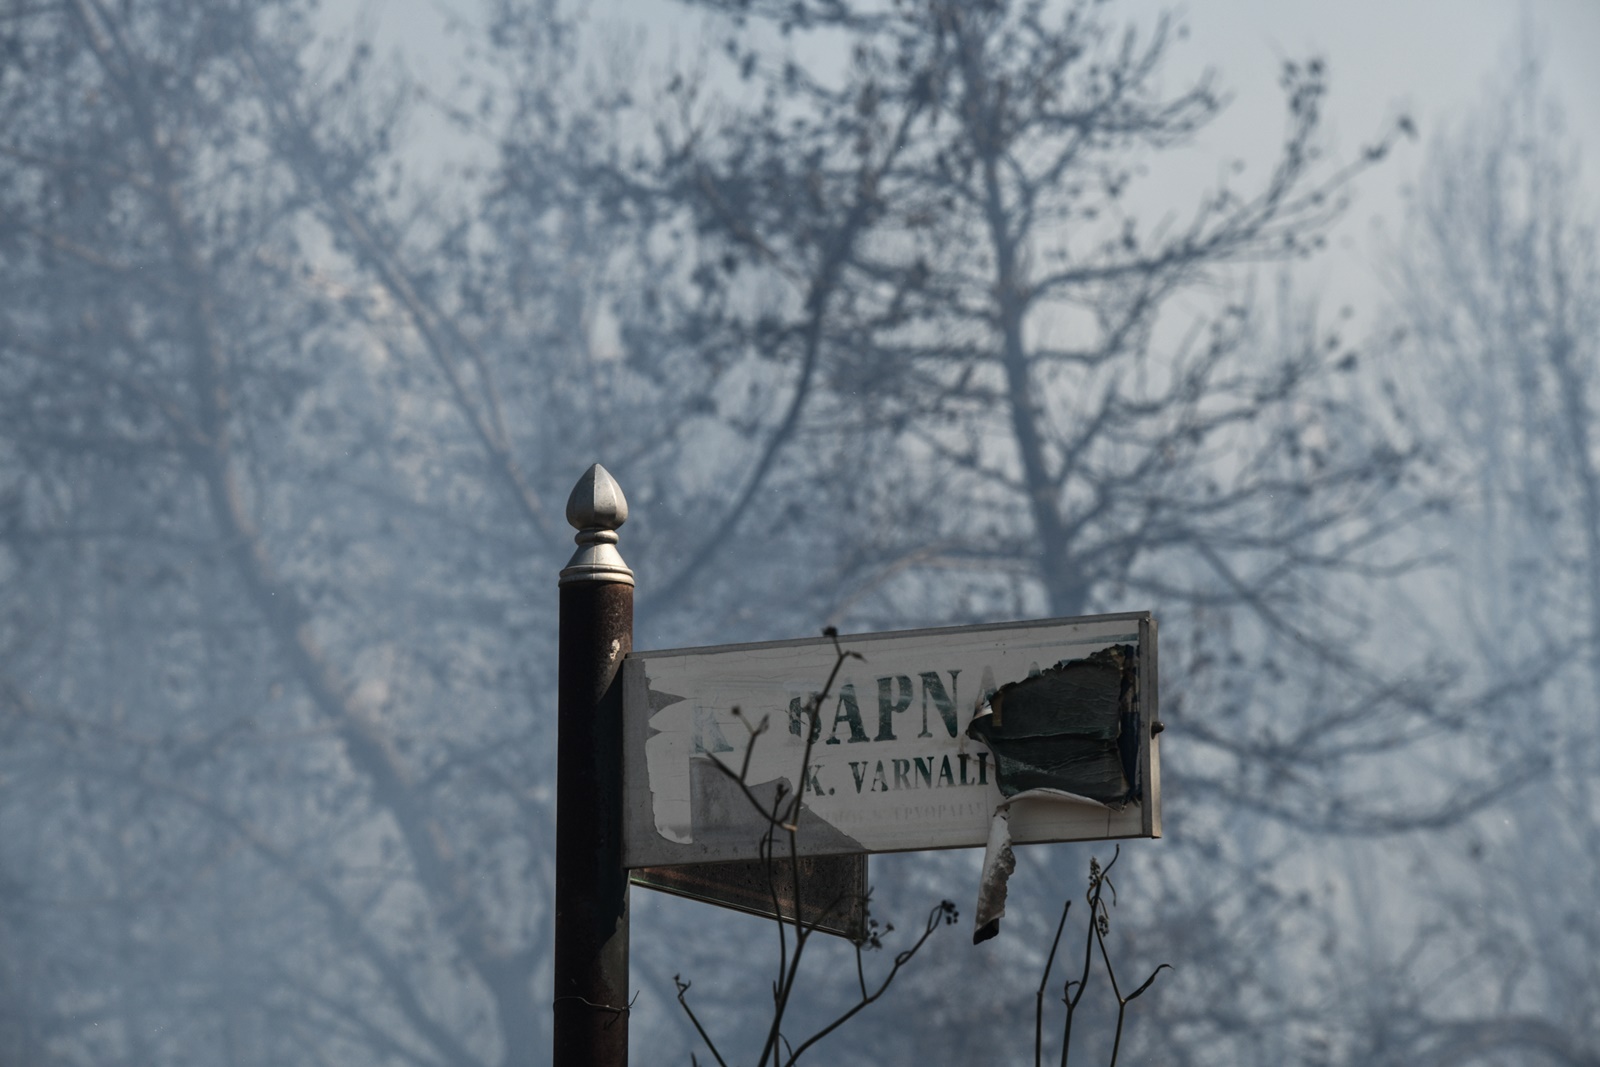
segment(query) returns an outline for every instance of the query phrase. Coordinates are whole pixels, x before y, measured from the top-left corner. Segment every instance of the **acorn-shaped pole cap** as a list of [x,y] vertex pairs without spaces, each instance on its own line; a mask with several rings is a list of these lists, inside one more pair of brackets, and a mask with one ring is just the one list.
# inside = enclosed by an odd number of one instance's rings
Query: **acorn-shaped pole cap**
[[587,470],[574,487],[566,505],[566,519],[578,531],[574,538],[578,548],[566,567],[560,571],[560,585],[583,582],[609,582],[634,585],[634,576],[616,548],[619,539],[616,530],[627,520],[628,508],[624,494],[613,476],[598,462]]

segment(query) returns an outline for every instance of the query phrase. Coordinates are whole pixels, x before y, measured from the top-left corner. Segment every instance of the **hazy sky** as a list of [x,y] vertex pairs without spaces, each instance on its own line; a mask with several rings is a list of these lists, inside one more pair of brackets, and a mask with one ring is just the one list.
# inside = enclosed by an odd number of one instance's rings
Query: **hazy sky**
[[[1381,301],[1374,270],[1403,215],[1403,192],[1414,178],[1432,135],[1466,117],[1486,99],[1489,78],[1509,71],[1526,16],[1548,61],[1546,85],[1562,102],[1569,130],[1586,155],[1584,175],[1596,209],[1600,203],[1600,0],[1211,0],[1175,8],[1186,16],[1191,36],[1172,50],[1166,83],[1174,89],[1206,65],[1214,66],[1234,100],[1225,115],[1206,132],[1199,149],[1216,155],[1218,169],[1235,156],[1252,160],[1259,181],[1284,128],[1278,72],[1283,59],[1321,56],[1328,64],[1331,88],[1325,106],[1326,143],[1336,158],[1349,159],[1404,111],[1420,126],[1421,142],[1405,146],[1359,185],[1354,206],[1334,233],[1330,250],[1301,280],[1322,292],[1325,304],[1351,303],[1364,313]],[[462,0],[329,0],[326,10],[334,23],[360,15],[378,34],[381,52],[401,54],[412,71],[446,87],[458,56],[441,31],[445,12],[476,10]],[[669,0],[598,0],[587,9],[592,38],[607,41],[642,39],[640,70],[696,55],[708,20]],[[1157,194],[1183,204],[1196,191],[1178,186],[1200,172],[1185,167],[1168,177],[1156,173]],[[1146,17],[1170,6],[1140,1],[1113,7],[1112,13]]]
[[1546,88],[1560,97],[1569,130],[1585,151],[1584,175],[1593,206],[1600,212],[1600,0],[1533,0],[1522,4],[1495,0],[1224,0],[1187,7],[1191,38],[1183,51],[1216,64],[1236,98],[1210,135],[1220,153],[1269,150],[1264,134],[1281,128],[1279,99],[1273,88],[1281,59],[1318,54],[1329,63],[1330,89],[1325,112],[1332,149],[1343,159],[1359,150],[1398,112],[1410,114],[1420,126],[1420,143],[1403,147],[1361,183],[1356,203],[1335,234],[1333,249],[1317,271],[1344,298],[1367,304],[1376,297],[1375,273],[1360,268],[1377,263],[1401,216],[1403,191],[1414,179],[1432,137],[1484,105],[1491,76],[1508,73],[1515,58],[1526,14],[1547,60]]

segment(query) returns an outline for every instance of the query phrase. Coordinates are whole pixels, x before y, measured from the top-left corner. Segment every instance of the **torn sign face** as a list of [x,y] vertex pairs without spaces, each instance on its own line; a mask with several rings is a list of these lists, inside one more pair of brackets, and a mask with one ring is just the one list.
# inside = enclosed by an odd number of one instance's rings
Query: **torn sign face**
[[994,693],[968,726],[967,736],[988,746],[994,755],[998,789],[1007,798],[1042,789],[1090,799],[1117,810],[1139,796],[1139,750],[1138,651],[1133,645],[1113,645],[1082,659],[1066,660],[1033,676],[1004,685]]
[[1094,802],[1114,811],[1142,798],[1140,742],[1143,735],[1139,694],[1139,648],[1118,643],[1079,659],[1063,660],[1051,668],[997,689],[969,723],[966,735],[989,746],[995,757],[996,785],[1006,799],[993,812],[975,912],[974,944],[996,936],[1005,908],[1008,880],[1016,865],[1011,849],[1010,807],[1016,801],[1071,803]]

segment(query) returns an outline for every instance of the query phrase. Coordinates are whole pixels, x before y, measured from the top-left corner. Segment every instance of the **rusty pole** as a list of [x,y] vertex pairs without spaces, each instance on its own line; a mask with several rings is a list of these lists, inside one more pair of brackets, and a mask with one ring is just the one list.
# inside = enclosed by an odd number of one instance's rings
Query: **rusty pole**
[[580,479],[567,502],[566,517],[577,530],[578,550],[560,574],[556,911],[554,944],[553,1059],[554,1067],[626,1067],[628,1059],[628,875],[622,864],[622,659],[631,650],[634,578],[617,549],[617,530],[627,519],[627,503],[615,479],[597,462]]

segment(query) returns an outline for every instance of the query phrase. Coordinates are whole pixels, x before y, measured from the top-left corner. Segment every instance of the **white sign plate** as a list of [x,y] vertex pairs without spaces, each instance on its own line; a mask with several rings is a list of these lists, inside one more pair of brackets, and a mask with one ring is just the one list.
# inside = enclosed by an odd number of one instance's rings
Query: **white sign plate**
[[1133,712],[1110,743],[1120,746],[1130,770],[1131,798],[1113,804],[1057,796],[1015,800],[1010,810],[1011,837],[1017,843],[1160,836],[1159,746],[1150,725],[1158,721],[1156,624],[1148,612],[1019,623],[842,636],[839,646],[864,658],[847,660],[821,708],[808,766],[804,767],[807,700],[823,687],[836,661],[834,643],[827,638],[630,654],[624,665],[625,771],[624,863],[628,868],[756,859],[764,824],[735,780],[712,760],[737,774],[751,742],[750,727],[766,720],[766,730],[753,740],[745,783],[769,803],[779,789],[806,791],[796,844],[800,856],[983,846],[997,806],[1005,800],[991,747],[967,735],[970,723],[997,689],[1029,679],[1111,648],[1134,652],[1126,677],[1137,677]]

